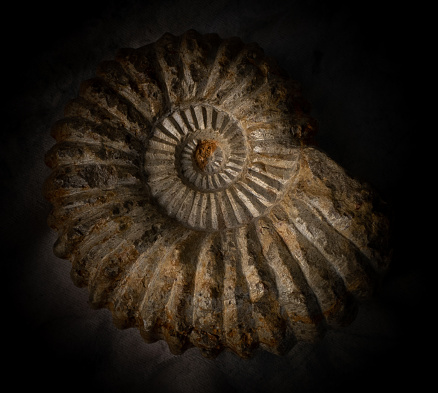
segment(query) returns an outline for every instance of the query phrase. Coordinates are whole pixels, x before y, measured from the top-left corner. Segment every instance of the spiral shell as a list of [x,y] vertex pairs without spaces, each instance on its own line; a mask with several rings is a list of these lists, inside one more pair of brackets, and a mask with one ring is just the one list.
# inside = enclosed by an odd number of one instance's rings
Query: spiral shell
[[285,353],[299,340],[314,341],[328,329],[349,323],[354,317],[358,298],[369,296],[388,264],[387,243],[387,220],[374,193],[354,179],[323,153],[308,144],[315,127],[296,84],[255,44],[245,44],[238,38],[221,39],[215,34],[201,35],[192,30],[178,37],[167,33],[155,43],[136,49],[121,49],[115,60],[101,63],[96,77],[82,83],[78,97],[67,105],[64,118],[53,125],[52,133],[57,142],[46,155],[46,163],[53,170],[45,185],[45,195],[54,206],[48,222],[60,235],[53,248],[57,256],[71,261],[74,284],[88,287],[92,306],[109,308],[118,328],[137,327],[147,342],[165,339],[174,354],[196,345],[207,356],[213,356],[227,348],[246,358],[259,346],[274,353]]

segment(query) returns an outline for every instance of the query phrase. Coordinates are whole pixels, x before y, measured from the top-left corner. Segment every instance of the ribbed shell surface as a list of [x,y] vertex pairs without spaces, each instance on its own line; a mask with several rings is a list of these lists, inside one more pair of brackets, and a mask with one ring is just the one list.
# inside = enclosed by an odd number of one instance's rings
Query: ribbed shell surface
[[147,342],[164,339],[175,354],[195,345],[207,356],[213,356],[227,348],[246,358],[259,346],[274,353],[284,354],[299,340],[314,341],[329,328],[345,325],[354,319],[358,298],[369,296],[389,261],[387,251],[388,221],[380,209],[380,200],[370,189],[347,175],[344,170],[318,149],[307,144],[315,128],[296,84],[255,44],[245,44],[238,38],[222,39],[213,34],[201,35],[193,30],[179,36],[166,34],[155,43],[136,49],[121,49],[114,60],[101,63],[95,78],[82,83],[78,97],[67,105],[64,117],[53,126],[52,134],[57,142],[46,155],[46,163],[53,170],[45,185],[45,195],[54,206],[48,222],[60,235],[54,247],[55,255],[72,262],[72,278],[76,285],[88,287],[91,305],[110,309],[116,325],[121,328],[137,327]]

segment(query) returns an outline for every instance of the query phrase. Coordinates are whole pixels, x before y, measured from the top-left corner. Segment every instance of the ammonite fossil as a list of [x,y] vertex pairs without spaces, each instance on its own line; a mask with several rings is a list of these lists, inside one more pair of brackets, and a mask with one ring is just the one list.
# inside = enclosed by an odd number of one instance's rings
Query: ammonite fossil
[[175,354],[197,345],[206,356],[214,356],[226,347],[244,358],[260,347],[275,353],[285,353],[299,340],[315,340],[327,330],[352,322],[359,299],[369,296],[388,264],[388,221],[381,211],[379,198],[366,186],[348,176],[345,171],[323,153],[309,144],[316,127],[297,85],[256,44],[245,44],[238,38],[222,39],[214,34],[201,35],[193,30],[179,36],[166,34],[155,43],[138,48],[120,50],[115,60],[101,63],[96,77],[83,83],[78,97],[67,105],[64,117],[53,126],[52,133],[57,142],[45,157],[52,172],[45,185],[45,194],[54,207],[48,223],[60,233],[53,250],[57,256],[71,261],[74,284],[89,288],[91,305],[110,309],[116,325],[121,328],[137,327],[147,342],[164,339]]

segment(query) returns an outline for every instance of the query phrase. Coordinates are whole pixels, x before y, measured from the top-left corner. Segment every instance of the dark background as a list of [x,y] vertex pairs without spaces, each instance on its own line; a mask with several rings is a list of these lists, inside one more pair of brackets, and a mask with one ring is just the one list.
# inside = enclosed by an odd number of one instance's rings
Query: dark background
[[[311,392],[392,390],[406,387],[420,391],[425,390],[432,351],[433,310],[427,306],[426,265],[434,262],[421,256],[426,240],[418,241],[414,236],[423,229],[415,223],[418,210],[412,199],[421,185],[417,141],[428,141],[418,123],[417,103],[425,98],[415,92],[422,76],[421,65],[425,59],[419,46],[419,28],[427,11],[419,9],[420,5],[385,2],[290,1],[127,1],[39,2],[7,5],[2,14],[3,116],[0,157],[3,259],[1,308],[4,372],[14,391],[27,387],[44,391],[145,392]],[[262,351],[248,361],[225,351],[214,360],[203,358],[195,347],[180,356],[171,355],[164,341],[145,345],[136,329],[120,331],[113,327],[109,311],[89,309],[86,290],[74,287],[69,277],[70,263],[54,257],[51,249],[57,235],[45,225],[50,206],[41,194],[42,184],[49,173],[43,162],[44,154],[54,143],[49,134],[51,124],[61,117],[67,101],[76,96],[80,82],[92,76],[99,61],[113,58],[117,49],[123,47],[137,47],[156,41],[165,31],[178,35],[191,28],[203,33],[216,32],[222,37],[239,36],[246,42],[256,42],[301,84],[305,95],[312,104],[312,114],[319,121],[318,145],[353,175],[371,184],[393,209],[394,259],[381,289],[372,300],[363,304],[355,322],[345,329],[330,332],[317,345],[299,344],[283,358]]]

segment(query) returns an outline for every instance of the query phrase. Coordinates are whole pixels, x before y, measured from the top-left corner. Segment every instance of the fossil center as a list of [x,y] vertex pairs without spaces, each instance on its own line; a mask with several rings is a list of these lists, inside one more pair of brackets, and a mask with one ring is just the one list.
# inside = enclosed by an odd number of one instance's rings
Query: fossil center
[[203,171],[211,172],[221,165],[219,164],[223,161],[222,150],[218,145],[217,141],[213,140],[202,140],[198,142],[198,143],[194,153],[194,159],[197,167]]
[[290,180],[295,176],[298,150],[287,149],[287,154],[282,153],[285,149],[283,141],[274,148],[265,142],[266,131],[256,128],[251,134],[243,127],[241,122],[228,113],[208,104],[200,104],[176,109],[157,121],[153,128],[145,156],[145,170],[150,191],[155,200],[166,210],[168,215],[175,218],[183,224],[193,229],[210,231],[238,227],[246,224],[252,220],[265,214],[270,207],[279,201]]

